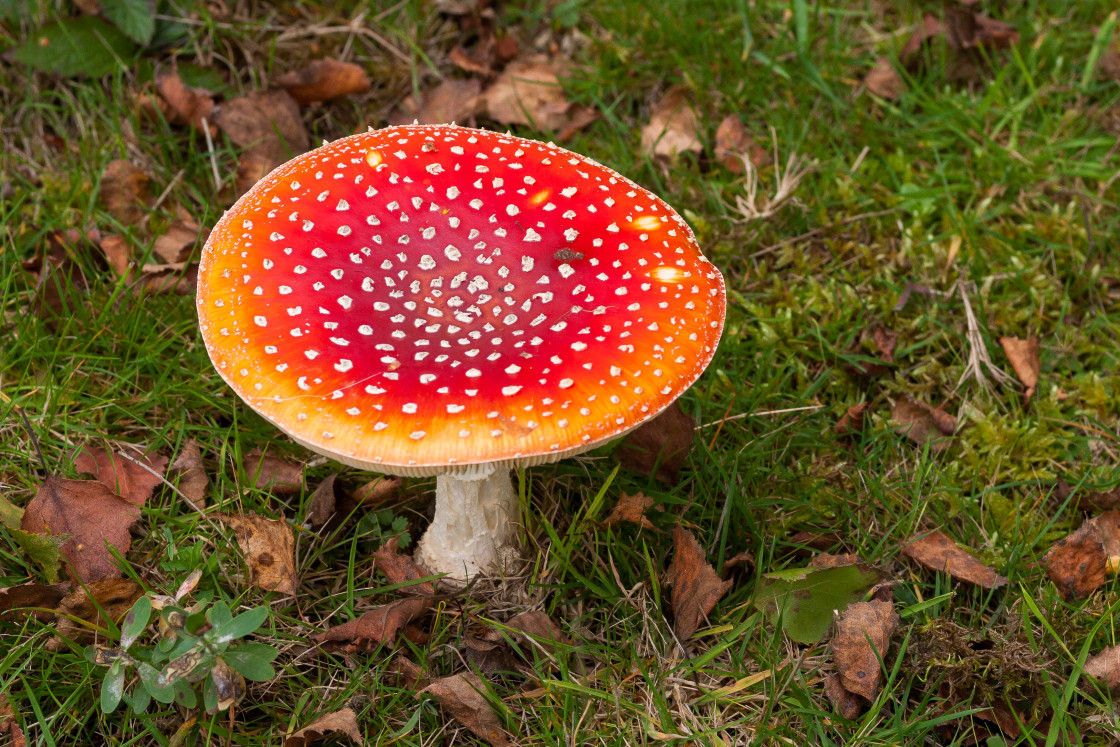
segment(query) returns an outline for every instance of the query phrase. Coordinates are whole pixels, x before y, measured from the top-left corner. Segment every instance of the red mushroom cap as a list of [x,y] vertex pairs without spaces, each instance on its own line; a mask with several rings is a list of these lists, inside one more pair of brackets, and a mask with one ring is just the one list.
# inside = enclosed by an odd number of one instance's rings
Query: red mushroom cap
[[690,228],[664,201],[610,169],[555,145],[470,128],[412,125],[352,135],[297,157],[260,181],[223,216],[209,237],[201,260],[197,300],[201,330],[211,359],[224,379],[249,405],[300,443],[347,464],[410,476],[469,470],[471,464],[526,465],[558,460],[625,432],[656,415],[695,381],[712,357],[723,327],[726,299],[721,273],[702,256]]

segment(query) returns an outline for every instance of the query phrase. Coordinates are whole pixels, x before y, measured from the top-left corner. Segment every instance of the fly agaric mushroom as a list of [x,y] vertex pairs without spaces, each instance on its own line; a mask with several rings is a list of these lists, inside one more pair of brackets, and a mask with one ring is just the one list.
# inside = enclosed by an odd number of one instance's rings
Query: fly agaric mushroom
[[721,273],[702,256],[690,228],[665,202],[611,169],[554,145],[476,129],[412,124],[346,137],[288,161],[253,187],[218,221],[205,247],[199,271],[197,304],[205,347],[222,378],[254,409],[300,444],[351,466],[405,476],[437,475],[435,518],[419,547],[419,559],[431,570],[461,580],[499,567],[513,540],[519,511],[509,469],[560,460],[619,436],[657,415],[696,380],[711,359],[723,328],[725,296]]

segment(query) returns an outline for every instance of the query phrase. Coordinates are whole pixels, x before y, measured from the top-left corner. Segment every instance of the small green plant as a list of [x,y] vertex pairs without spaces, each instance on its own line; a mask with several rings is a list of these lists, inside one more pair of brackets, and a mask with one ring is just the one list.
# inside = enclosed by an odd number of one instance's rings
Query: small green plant
[[386,509],[364,515],[358,522],[357,529],[358,536],[364,540],[372,540],[380,545],[389,539],[396,537],[398,541],[398,547],[402,549],[407,548],[411,542],[411,536],[407,530],[407,518],[403,516],[395,516],[391,509]]
[[[153,699],[166,704],[175,703],[187,708],[195,708],[198,702],[195,684],[201,682],[203,705],[208,713],[227,709],[244,697],[247,680],[266,681],[276,676],[271,663],[279,652],[267,644],[238,642],[257,630],[268,617],[268,607],[259,606],[234,616],[227,603],[219,600],[206,608],[206,599],[184,609],[179,602],[189,581],[174,598],[158,595],[141,596],[126,615],[120,628],[119,646],[92,645],[86,648],[87,659],[96,665],[108,667],[102,682],[100,703],[103,713],[113,712],[122,700],[136,713],[144,713]],[[153,645],[140,643],[149,626],[153,611],[157,611]],[[129,667],[137,672],[130,692],[125,692]]]

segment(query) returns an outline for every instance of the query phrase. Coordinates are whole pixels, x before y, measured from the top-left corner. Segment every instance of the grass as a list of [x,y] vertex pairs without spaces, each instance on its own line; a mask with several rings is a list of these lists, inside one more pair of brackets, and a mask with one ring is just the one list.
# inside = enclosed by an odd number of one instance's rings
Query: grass
[[[573,641],[558,667],[537,653],[527,677],[491,675],[491,700],[521,744],[973,744],[1111,744],[1120,736],[1110,696],[1080,673],[1086,656],[1118,642],[1114,581],[1083,602],[1063,602],[1037,563],[1053,543],[1081,524],[1082,513],[1053,493],[1060,474],[1080,493],[1119,484],[1117,352],[1120,219],[1117,155],[1120,85],[1085,71],[1096,33],[1112,9],[1107,0],[980,3],[984,13],[1016,24],[1022,42],[994,55],[983,74],[955,82],[953,56],[933,44],[897,101],[877,100],[858,84],[878,56],[894,57],[928,4],[652,0],[556,4],[508,2],[501,24],[522,41],[567,39],[580,66],[564,86],[571,100],[596,106],[604,117],[566,145],[630,175],[682,209],[728,282],[729,318],[718,356],[682,403],[702,427],[679,485],[666,485],[617,467],[610,448],[523,474],[527,541],[537,554],[529,575],[444,602],[432,619],[429,644],[397,646],[434,676],[461,670],[464,639],[529,607],[547,611]],[[303,493],[284,500],[254,489],[239,455],[258,444],[304,461],[311,458],[241,404],[221,382],[202,349],[190,297],[135,296],[83,251],[73,255],[89,289],[71,293],[73,313],[53,322],[34,312],[35,282],[19,265],[41,251],[51,231],[91,224],[150,243],[145,231],[115,224],[95,197],[103,166],[127,156],[149,170],[155,193],[176,184],[152,220],[166,223],[179,205],[211,226],[221,211],[202,138],[139,117],[132,102],[143,81],[132,68],[101,80],[56,80],[0,65],[0,231],[0,492],[24,506],[43,480],[14,406],[26,410],[52,471],[74,477],[69,452],[84,443],[133,442],[173,455],[193,437],[207,458],[212,506],[292,519],[302,584],[298,599],[270,596],[247,584],[233,542],[164,489],[145,510],[127,560],[146,585],[170,592],[189,571],[203,568],[202,590],[241,606],[271,605],[262,639],[282,649],[277,680],[252,686],[233,720],[168,708],[142,716],[98,713],[99,670],[86,662],[77,643],[52,650],[50,623],[0,623],[0,684],[35,744],[131,744],[181,744],[280,744],[284,731],[346,704],[355,708],[369,743],[471,743],[468,733],[393,677],[391,649],[343,660],[313,653],[308,636],[392,597],[368,560],[374,544],[348,529],[325,537],[299,528],[311,490],[338,465],[312,461]],[[322,31],[355,17],[351,3],[303,1],[283,4],[233,3],[228,17],[178,2],[189,21],[179,59],[222,70],[233,96],[315,56],[346,52],[377,79],[372,92],[304,112],[314,142],[382,122],[400,98],[454,72],[447,56],[457,33],[424,3],[362,5],[381,39]],[[891,573],[902,626],[883,662],[887,686],[857,721],[836,716],[822,689],[832,663],[827,646],[797,647],[749,604],[760,574],[806,563],[800,530],[840,536],[833,552],[851,552]],[[622,491],[655,497],[661,531],[680,521],[695,531],[716,569],[744,549],[755,556],[695,640],[674,640],[664,577],[672,547],[668,533],[604,527],[599,521]],[[710,160],[715,127],[726,114],[739,114],[757,139],[816,162],[791,204],[766,221],[742,223],[732,209],[743,182]],[[996,339],[1003,334],[1041,338],[1042,386],[1028,406],[1016,386],[959,384],[970,350],[958,282],[965,282],[992,360],[1010,373]],[[708,155],[667,165],[640,154],[638,131],[660,91],[685,84],[702,118]],[[899,544],[918,530],[940,527],[1012,580],[1002,590],[982,591],[921,569],[899,555]],[[915,448],[891,430],[890,402],[905,394],[960,415],[967,426],[943,454]],[[846,369],[871,351],[860,335],[879,323],[898,331],[897,366],[868,383]],[[1031,727],[1015,740],[973,717],[1011,691]],[[0,587],[41,578],[10,535],[0,528]],[[412,480],[393,510],[421,533],[432,480]],[[847,408],[864,400],[873,412],[867,432],[849,447],[830,430]],[[20,41],[58,9],[44,3],[2,26],[5,43]],[[943,292],[891,310],[910,282]],[[960,643],[961,631],[1005,655],[982,658]],[[233,175],[237,152],[218,141],[218,163]],[[554,19],[576,12],[578,37]],[[351,489],[366,477],[348,469],[341,479]]]

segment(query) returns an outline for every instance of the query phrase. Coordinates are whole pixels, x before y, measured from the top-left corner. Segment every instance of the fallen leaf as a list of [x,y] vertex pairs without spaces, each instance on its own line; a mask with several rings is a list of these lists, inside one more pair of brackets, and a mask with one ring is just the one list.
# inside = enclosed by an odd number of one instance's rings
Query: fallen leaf
[[366,92],[371,87],[371,81],[364,69],[358,64],[325,58],[312,62],[300,70],[287,72],[274,80],[275,85],[286,90],[301,107],[314,102],[327,101],[344,96]]
[[1058,542],[1048,551],[1043,560],[1047,575],[1057,587],[1060,594],[1067,601],[1086,598],[1105,582],[1108,562],[1108,556],[1103,545],[1103,535],[1100,527],[1094,519],[1088,519],[1074,532]]
[[683,86],[675,86],[667,91],[652,107],[650,121],[641,129],[641,149],[652,158],[661,157],[672,159],[683,153],[700,153],[704,148],[698,136],[699,126],[699,116],[687,99],[688,89]]
[[215,107],[213,96],[210,92],[203,89],[189,87],[183,83],[177,72],[159,74],[155,79],[155,86],[161,105],[160,110],[169,123],[176,125],[188,125],[200,130],[203,128],[202,120],[206,118],[210,136],[216,135],[218,130],[211,118]]
[[169,460],[160,454],[148,454],[130,459],[118,454],[114,454],[103,448],[87,446],[75,452],[74,459],[74,467],[76,471],[93,475],[100,482],[126,501],[140,507],[144,506],[152,495],[155,488],[161,484]]
[[27,747],[27,741],[6,694],[0,692],[0,736],[7,735],[6,747]]
[[273,90],[253,94],[228,101],[214,110],[214,122],[230,139],[234,144],[244,149],[239,162],[237,189],[242,193],[277,166],[310,148],[310,139],[301,119],[297,102],[285,90]]
[[940,38],[944,35],[945,30],[944,26],[939,19],[932,15],[927,13],[915,29],[900,52],[900,60],[905,64],[909,65],[913,63],[916,57],[928,40]]
[[951,46],[958,50],[973,50],[984,48],[995,50],[1008,48],[1018,43],[1020,38],[1018,30],[1011,24],[983,16],[971,8],[962,6],[946,6],[945,34]]
[[881,682],[880,658],[885,659],[891,638],[901,621],[890,602],[881,601],[852,603],[838,618],[836,633],[831,640],[831,648],[842,686],[848,691],[863,697],[869,702],[876,698]]
[[324,738],[328,738],[337,735],[344,735],[358,745],[365,745],[358,725],[356,714],[351,708],[344,708],[340,710],[323,715],[310,724],[285,738],[283,747],[310,747]]
[[845,413],[837,422],[833,429],[834,433],[840,436],[847,436],[852,437],[862,433],[866,425],[866,413],[869,405],[866,401],[849,407]]
[[367,508],[373,508],[389,502],[395,497],[398,490],[403,484],[402,478],[395,476],[380,476],[364,484],[353,493],[352,497],[355,502]]
[[1101,681],[1111,690],[1120,690],[1120,646],[1111,646],[1105,648],[1099,653],[1088,658],[1084,666],[1084,672]]
[[496,641],[484,640],[468,635],[463,638],[459,651],[471,669],[481,674],[486,675],[498,674],[503,675],[516,672],[518,668],[518,662],[509,646],[500,640]]
[[845,369],[851,374],[866,378],[877,377],[892,367],[894,363],[894,353],[898,338],[898,333],[883,326],[878,325],[861,333],[860,341],[851,353],[866,356],[864,345],[870,342],[874,347],[878,357],[872,361],[860,361],[849,364]]
[[171,264],[186,261],[196,246],[204,241],[210,231],[202,229],[194,220],[175,219],[168,227],[166,231],[155,239],[153,246],[153,251],[163,262]]
[[[531,646],[538,645],[550,655],[554,655],[556,650],[556,644],[570,644],[569,640],[551,618],[542,611],[534,610],[521,613],[510,618],[505,625],[521,634],[512,636],[515,642]],[[494,630],[487,633],[487,639],[496,640],[502,636],[500,631]],[[533,639],[532,643],[528,642],[527,637]]]
[[513,747],[513,743],[505,732],[501,723],[490,704],[482,693],[486,690],[485,684],[475,673],[463,673],[439,679],[420,691],[419,695],[432,695],[446,711],[478,737],[493,747]]
[[428,597],[411,597],[381,605],[355,619],[334,627],[313,637],[313,641],[327,651],[343,650],[347,652],[370,651],[381,645],[390,645],[394,642],[399,631],[410,622],[426,613],[431,606],[432,600]]
[[123,236],[112,234],[103,237],[99,243],[99,247],[103,252],[109,265],[117,277],[124,277],[128,275],[132,256],[131,246]]
[[987,589],[998,588],[1008,583],[1008,579],[981,562],[959,546],[947,535],[939,530],[916,534],[902,547],[902,554],[915,560],[931,570],[947,573],[956,580],[974,584]]
[[213,514],[234,531],[238,544],[247,559],[253,583],[259,588],[268,591],[275,591],[294,596],[298,587],[298,578],[295,568],[294,539],[291,527],[283,518],[275,520],[265,518],[251,512],[246,514]]
[[871,93],[888,100],[896,100],[900,98],[905,89],[903,82],[899,74],[895,69],[889,58],[880,57],[864,79],[864,84]]
[[844,688],[839,674],[833,673],[827,676],[825,680],[825,691],[837,711],[842,717],[852,720],[858,717],[864,708],[864,703],[860,697]]
[[0,494],[0,524],[7,528],[10,536],[24,551],[28,558],[41,568],[48,582],[54,584],[57,580],[59,567],[61,563],[61,547],[68,538],[33,533],[25,531],[21,528],[25,511],[12,503]]
[[385,670],[385,674],[390,676],[389,681],[395,681],[397,686],[407,690],[415,690],[423,683],[427,682],[421,667],[401,654],[397,654]]
[[671,586],[670,601],[674,616],[674,628],[680,641],[687,641],[706,620],[707,616],[732,585],[732,581],[723,581],[707,561],[704,551],[691,532],[678,525],[673,529],[674,555],[666,577],[666,584]]
[[66,593],[64,584],[43,584],[34,582],[17,586],[0,589],[0,621],[9,622],[23,615],[30,615],[42,620],[50,619],[52,616],[50,611],[56,609]]
[[387,541],[373,553],[374,568],[384,574],[392,585],[407,584],[412,584],[401,589],[402,593],[410,593],[430,596],[435,594],[435,589],[431,581],[425,581],[416,583],[419,579],[431,577],[431,572],[413,560],[412,556],[400,553],[398,547],[398,540],[395,536]]
[[764,574],[753,599],[754,606],[766,615],[772,624],[780,625],[788,637],[797,643],[814,644],[822,640],[832,623],[834,613],[843,611],[849,605],[863,599],[868,592],[886,578],[881,571],[862,563],[821,569],[805,568],[793,568]]
[[100,200],[109,214],[124,226],[134,226],[140,224],[146,214],[147,187],[149,179],[142,169],[125,159],[115,159],[107,164],[102,175],[99,191]]
[[170,469],[179,475],[177,486],[179,490],[197,511],[207,506],[206,495],[209,479],[204,467],[198,442],[193,438],[185,443],[181,452],[171,465]]
[[314,529],[322,528],[335,515],[337,500],[335,485],[338,475],[332,473],[320,483],[310,497],[305,517],[306,523]]
[[66,479],[48,476],[26,509],[21,525],[22,530],[36,534],[69,536],[60,549],[75,579],[87,583],[109,576],[119,576],[121,571],[108,547],[113,548],[123,555],[127,553],[131,543],[130,528],[140,517],[140,507],[116,495],[100,482]]
[[62,599],[58,606],[56,628],[57,637],[47,644],[51,650],[62,650],[66,645],[61,639],[65,638],[75,642],[85,642],[93,639],[96,635],[89,625],[104,629],[110,621],[118,624],[143,592],[142,588],[130,578],[105,578],[75,589]]
[[494,83],[481,94],[480,105],[490,119],[506,125],[515,124],[528,125],[542,131],[567,132],[577,123],[589,124],[587,108],[567,102],[559,77],[567,75],[569,66],[565,60],[534,56],[510,63]]
[[1108,558],[1107,565],[1107,570],[1114,574],[1120,572],[1120,510],[1112,509],[1094,519],[1102,534],[1102,545]]
[[762,169],[770,165],[771,158],[767,149],[759,144],[748,134],[745,126],[738,115],[728,115],[721,122],[716,131],[714,156],[717,162],[735,174],[742,174],[746,170],[742,158],[748,158],[756,169]]
[[1030,715],[1026,714],[1016,715],[1004,702],[995,702],[992,706],[974,714],[975,718],[982,719],[996,724],[1005,735],[1016,741],[1022,733],[1018,723],[1022,722],[1026,723]]
[[790,543],[796,546],[802,546],[818,552],[826,552],[832,548],[843,544],[843,540],[837,534],[831,533],[822,533],[803,530],[795,533],[789,539]]
[[855,553],[833,554],[826,552],[822,552],[810,559],[808,567],[816,570],[854,565],[864,562]]
[[617,451],[620,462],[624,467],[649,476],[653,476],[665,483],[672,485],[677,483],[678,474],[686,459],[693,443],[695,424],[692,418],[686,414],[679,402],[675,401],[657,416],[628,434]]
[[938,295],[937,292],[925,285],[917,283],[907,283],[898,300],[892,310],[894,312],[902,311],[908,304],[913,294],[917,294],[928,298]]
[[610,527],[622,522],[633,523],[650,530],[657,531],[655,527],[645,515],[646,511],[654,505],[654,499],[639,492],[635,494],[622,493],[622,496],[611,512],[603,522],[606,526]]
[[139,296],[146,293],[155,294],[169,293],[179,295],[193,295],[197,289],[198,263],[178,263],[174,265],[145,265],[142,269],[141,274],[133,284],[131,288],[134,294]]
[[1014,337],[1001,337],[999,341],[1018,378],[1025,388],[1023,397],[1025,402],[1029,402],[1036,391],[1039,378],[1039,342],[1037,337],[1022,339]]
[[939,409],[916,401],[904,396],[897,401],[892,410],[892,418],[898,425],[895,431],[919,445],[929,445],[930,451],[941,452],[949,448],[952,441],[951,437],[956,431],[958,422],[956,418]]
[[254,488],[264,491],[270,491],[279,496],[293,495],[300,492],[302,483],[302,467],[254,449],[244,454],[242,464],[245,473],[250,479]]
[[418,103],[412,96],[402,102],[398,113],[391,121],[395,124],[408,124],[416,121],[421,124],[458,123],[470,123],[479,109],[481,85],[477,79],[459,79],[445,78],[441,83],[421,94]]

